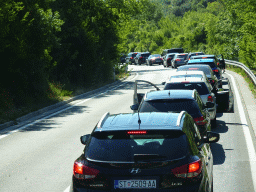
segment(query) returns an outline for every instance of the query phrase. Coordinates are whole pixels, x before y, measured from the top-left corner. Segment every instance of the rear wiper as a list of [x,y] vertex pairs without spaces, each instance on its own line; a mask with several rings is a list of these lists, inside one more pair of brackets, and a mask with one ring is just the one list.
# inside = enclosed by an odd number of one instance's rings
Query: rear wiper
[[134,154],[134,161],[146,161],[155,160],[162,159],[160,160],[164,159],[167,159],[167,156],[165,156],[157,154]]

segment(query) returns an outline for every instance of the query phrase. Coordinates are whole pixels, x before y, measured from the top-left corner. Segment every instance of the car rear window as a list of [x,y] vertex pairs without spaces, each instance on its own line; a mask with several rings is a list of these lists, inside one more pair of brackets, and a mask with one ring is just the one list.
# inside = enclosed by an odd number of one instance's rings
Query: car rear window
[[[87,146],[85,152],[86,157],[91,160],[106,161],[132,162],[142,160],[152,161],[156,160],[163,161],[169,160],[173,160],[185,157],[189,152],[187,138],[184,132],[175,130],[150,130],[143,134],[129,134],[128,131],[111,131],[93,132],[90,142]],[[147,157],[145,160],[145,155]]]
[[176,79],[181,78],[201,78],[204,76],[201,74],[185,74],[187,75],[183,74],[185,75],[179,75],[171,76],[170,79],[173,79],[178,78]]
[[141,56],[145,57],[149,57],[151,55],[149,54],[141,54]]
[[169,58],[173,59],[175,55],[175,54],[171,55],[167,55],[167,58]]
[[183,58],[183,59],[187,58],[187,54],[180,54],[182,55],[177,55],[177,58]]
[[211,73],[210,69],[208,69],[204,67],[200,68],[202,67],[191,67],[187,66],[189,67],[185,66],[187,67],[180,67],[176,70],[179,71],[202,71],[207,75],[211,75]]
[[161,112],[176,111],[174,112],[186,111],[193,117],[197,117],[201,116],[200,110],[198,105],[195,100],[189,99],[160,99],[162,100],[158,100],[144,101],[141,105],[139,109],[140,112]]
[[191,90],[196,89],[200,95],[210,94],[209,93],[209,91],[207,87],[204,82],[186,82],[188,83],[184,82],[185,83],[181,82],[183,83],[167,83],[165,86],[164,90],[180,89],[184,90],[185,89]]
[[190,64],[194,64],[192,65],[197,64],[209,65],[212,69],[215,68],[216,68],[216,64],[213,62],[201,62],[199,63],[187,63]]

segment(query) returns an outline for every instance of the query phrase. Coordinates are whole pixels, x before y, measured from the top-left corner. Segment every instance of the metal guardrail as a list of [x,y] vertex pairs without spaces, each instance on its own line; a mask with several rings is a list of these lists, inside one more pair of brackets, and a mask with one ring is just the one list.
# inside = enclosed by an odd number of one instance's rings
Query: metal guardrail
[[254,84],[255,86],[256,84],[256,77],[252,71],[246,66],[242,63],[236,61],[230,60],[225,60],[225,63],[229,65],[233,65],[241,68],[249,75]]

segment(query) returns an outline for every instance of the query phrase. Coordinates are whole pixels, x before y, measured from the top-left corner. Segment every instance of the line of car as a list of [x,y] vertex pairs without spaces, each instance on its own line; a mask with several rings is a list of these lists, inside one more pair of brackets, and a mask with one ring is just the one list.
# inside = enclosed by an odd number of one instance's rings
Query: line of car
[[[104,191],[167,191],[171,192],[178,191],[213,191],[213,158],[209,144],[219,141],[220,135],[211,131],[216,125],[216,113],[218,108],[218,104],[221,103],[221,109],[226,111],[230,110],[233,97],[231,89],[225,90],[219,87],[222,76],[218,79],[215,73],[205,60],[201,64],[195,63],[191,64],[189,59],[188,64],[178,67],[177,71],[171,74],[167,81],[163,82],[164,88],[163,90],[151,82],[143,80],[136,80],[134,86],[133,105],[130,106],[133,113],[108,114],[110,113],[105,113],[96,125],[91,134],[81,136],[80,140],[85,146],[83,153],[74,161],[72,183],[69,191],[85,191],[89,192]],[[143,56],[150,53],[129,53],[139,65],[149,61],[148,65],[159,64],[164,64],[158,59],[161,55],[151,55],[148,60],[144,60]],[[145,93],[138,93],[138,88],[142,82],[148,86],[155,89]],[[167,57],[169,50],[164,50],[163,54]],[[183,51],[180,49],[174,49],[170,51]],[[175,55],[181,55],[184,53],[179,53]]]

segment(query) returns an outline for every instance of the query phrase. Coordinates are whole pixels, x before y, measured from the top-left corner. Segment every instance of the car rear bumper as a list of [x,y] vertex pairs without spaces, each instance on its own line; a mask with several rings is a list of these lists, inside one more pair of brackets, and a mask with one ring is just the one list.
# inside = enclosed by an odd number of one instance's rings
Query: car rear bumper
[[199,186],[185,186],[181,188],[180,187],[171,189],[118,189],[105,190],[93,189],[87,189],[81,188],[71,189],[70,192],[116,192],[120,191],[125,192],[157,192],[182,192],[180,191],[189,192],[195,192],[199,191]]

